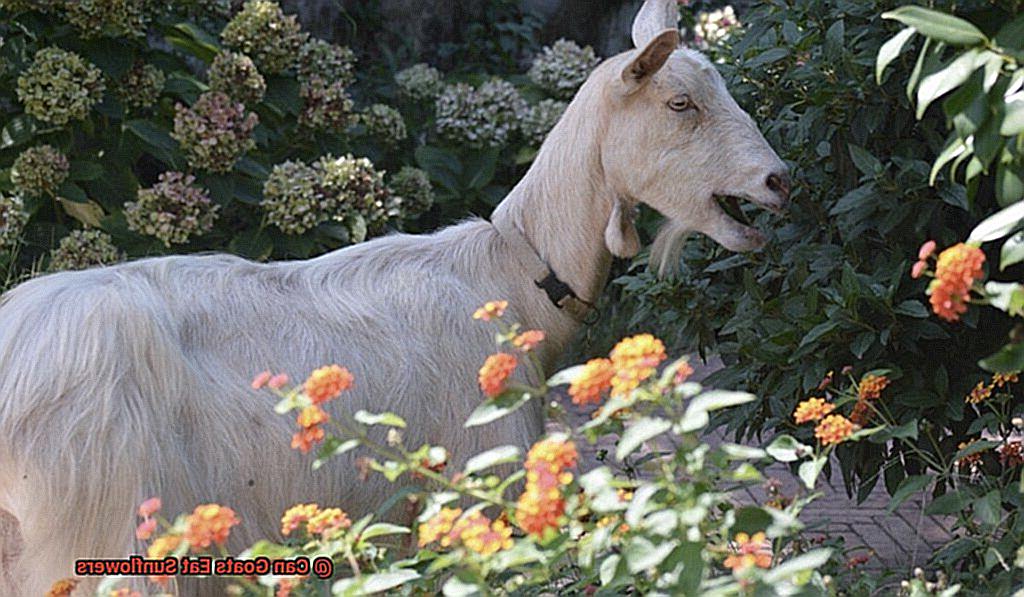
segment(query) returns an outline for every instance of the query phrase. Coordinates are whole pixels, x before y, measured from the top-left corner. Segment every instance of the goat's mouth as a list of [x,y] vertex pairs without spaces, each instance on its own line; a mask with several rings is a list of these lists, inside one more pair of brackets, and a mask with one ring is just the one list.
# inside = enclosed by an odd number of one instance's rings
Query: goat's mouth
[[721,210],[731,218],[741,224],[748,227],[753,224],[743,211],[740,205],[740,198],[734,195],[714,194],[713,198]]

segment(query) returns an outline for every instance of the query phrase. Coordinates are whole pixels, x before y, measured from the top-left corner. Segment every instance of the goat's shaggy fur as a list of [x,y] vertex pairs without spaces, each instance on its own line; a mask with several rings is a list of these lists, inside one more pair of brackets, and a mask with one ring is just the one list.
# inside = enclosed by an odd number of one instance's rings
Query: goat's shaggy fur
[[[199,503],[220,502],[235,508],[244,523],[232,534],[232,548],[278,534],[279,515],[292,503],[313,501],[340,506],[357,515],[376,511],[396,489],[376,475],[360,481],[352,452],[314,473],[306,458],[288,447],[295,420],[274,414],[272,398],[248,388],[252,375],[267,368],[301,377],[320,365],[339,362],[355,374],[355,388],[329,408],[395,412],[408,420],[407,444],[430,443],[449,447],[454,468],[482,450],[508,443],[526,447],[542,433],[541,405],[537,403],[482,429],[462,430],[461,423],[481,400],[475,373],[493,347],[493,328],[471,319],[472,311],[487,300],[508,299],[511,319],[548,333],[540,357],[549,367],[571,339],[577,324],[537,289],[504,237],[487,221],[472,220],[427,236],[392,235],[307,261],[259,264],[224,255],[169,257],[37,278],[9,292],[0,303],[0,508],[16,517],[24,547],[14,578],[23,595],[41,595],[54,580],[71,575],[75,557],[123,557],[143,550],[133,536],[135,506],[148,496],[161,495],[168,513],[187,511]],[[642,49],[611,58],[595,71],[543,146],[530,171],[492,216],[514,223],[563,280],[586,300],[594,301],[606,281],[613,253],[631,256],[638,248],[628,206],[644,201],[676,221],[738,247],[753,246],[750,230],[721,223],[709,194],[731,184],[735,193],[762,200],[764,175],[782,165],[700,56],[674,51],[673,32],[663,32],[656,40],[640,39]],[[697,143],[698,125],[664,109],[666,98],[683,84],[711,110],[746,119]],[[713,146],[734,146],[737,183],[698,159]],[[684,145],[665,148],[667,138]],[[664,75],[653,77],[668,60]]]

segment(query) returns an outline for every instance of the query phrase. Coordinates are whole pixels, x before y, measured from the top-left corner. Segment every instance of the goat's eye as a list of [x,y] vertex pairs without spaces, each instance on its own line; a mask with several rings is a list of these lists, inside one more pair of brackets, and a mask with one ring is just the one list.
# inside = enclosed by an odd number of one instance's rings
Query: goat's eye
[[682,112],[693,109],[696,109],[696,106],[688,95],[682,94],[671,99],[668,104],[673,111]]

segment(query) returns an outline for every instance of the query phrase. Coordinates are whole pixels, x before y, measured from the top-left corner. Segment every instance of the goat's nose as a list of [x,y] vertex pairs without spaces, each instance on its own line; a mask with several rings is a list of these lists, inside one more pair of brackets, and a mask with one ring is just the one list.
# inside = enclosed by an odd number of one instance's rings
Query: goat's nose
[[772,191],[781,197],[783,204],[788,202],[791,190],[791,181],[788,173],[784,172],[770,174],[766,180],[766,186]]

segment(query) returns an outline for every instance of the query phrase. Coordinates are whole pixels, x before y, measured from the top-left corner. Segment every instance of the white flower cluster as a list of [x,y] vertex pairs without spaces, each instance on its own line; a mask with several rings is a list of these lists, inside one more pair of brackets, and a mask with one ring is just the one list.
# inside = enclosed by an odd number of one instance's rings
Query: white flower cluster
[[472,147],[499,147],[506,144],[517,131],[520,118],[528,109],[528,105],[514,86],[506,81],[495,78],[476,88],[464,83],[448,86],[437,100],[436,109],[436,129],[439,134],[450,141],[464,143]]
[[705,49],[727,40],[732,31],[741,26],[732,6],[730,5],[717,10],[709,12],[700,12],[697,17],[697,23],[694,28],[695,43],[700,47]]
[[583,84],[600,61],[593,49],[589,46],[582,48],[574,42],[561,38],[551,46],[545,48],[534,60],[529,72],[529,77],[534,83],[554,96],[563,99],[570,99]]
[[443,76],[439,70],[425,63],[419,63],[396,73],[395,80],[401,96],[406,99],[413,102],[434,102],[444,89]]
[[546,99],[533,106],[524,114],[520,124],[523,135],[531,144],[539,147],[550,132],[561,118],[568,106],[567,102],[551,99]]

